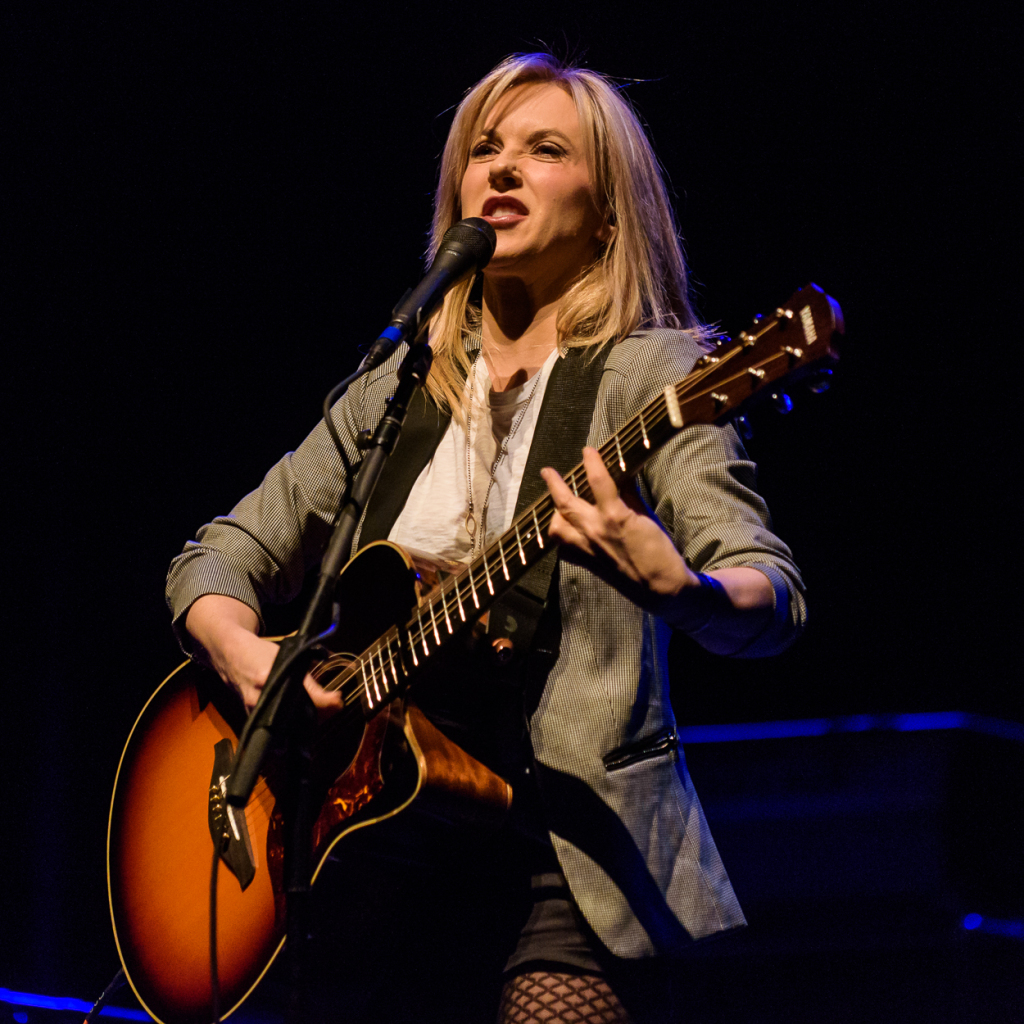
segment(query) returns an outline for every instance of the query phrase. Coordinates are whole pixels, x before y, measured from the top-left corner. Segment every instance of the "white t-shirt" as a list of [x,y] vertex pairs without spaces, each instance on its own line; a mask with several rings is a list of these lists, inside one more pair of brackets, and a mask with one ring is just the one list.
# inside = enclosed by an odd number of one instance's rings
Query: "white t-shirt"
[[[510,527],[546,385],[558,354],[555,349],[535,376],[520,386],[503,392],[493,391],[485,359],[479,358],[466,386],[475,380],[468,460],[466,433],[453,417],[437,449],[420,474],[389,535],[390,540],[407,547],[455,561],[466,562]],[[478,536],[475,551],[466,523],[470,474]],[[522,411],[522,417],[508,442],[506,455],[496,469],[488,498],[488,486],[494,461],[502,442]]]

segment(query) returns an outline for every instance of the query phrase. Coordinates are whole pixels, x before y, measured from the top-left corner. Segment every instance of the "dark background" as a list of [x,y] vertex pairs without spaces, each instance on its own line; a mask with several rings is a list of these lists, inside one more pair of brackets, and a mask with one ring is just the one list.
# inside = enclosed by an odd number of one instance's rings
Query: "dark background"
[[1007,239],[1020,181],[1013,171],[1020,115],[1010,106],[1015,5],[992,2],[974,13],[887,3],[610,5],[526,3],[511,9],[450,4],[121,3],[5,6],[6,285],[7,488],[3,591],[10,606],[2,749],[5,820],[0,986],[92,996],[117,968],[105,899],[104,846],[108,799],[123,742],[148,695],[179,659],[162,599],[165,566],[201,523],[226,510],[314,425],[323,393],[351,368],[420,270],[438,161],[453,104],[506,53],[544,47],[626,80],[670,178],[700,314],[733,333],[813,279],[842,304],[848,332],[835,388],[823,397],[797,396],[790,417],[760,420],[751,446],[778,531],[792,546],[810,589],[811,629],[794,650],[768,663],[723,662],[678,643],[677,713],[684,724],[958,709],[1024,722],[1017,653],[1018,499],[1013,499],[1019,314],[1010,302]]

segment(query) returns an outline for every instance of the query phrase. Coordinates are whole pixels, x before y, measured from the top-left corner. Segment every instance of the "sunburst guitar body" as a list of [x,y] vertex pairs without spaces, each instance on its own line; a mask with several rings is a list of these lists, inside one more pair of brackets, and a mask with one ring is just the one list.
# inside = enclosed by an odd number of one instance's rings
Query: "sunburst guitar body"
[[[226,810],[222,789],[246,714],[239,700],[206,668],[187,662],[168,677],[152,696],[136,722],[121,759],[111,807],[108,840],[108,882],[115,937],[126,975],[144,1007],[156,1020],[173,1024],[206,1024],[211,1018],[209,891],[216,815],[226,813],[230,840],[220,869],[217,891],[217,960],[222,1016],[237,1008],[266,972],[283,945],[285,925],[282,819],[279,802],[283,773],[274,765],[261,777],[244,812]],[[336,844],[355,829],[383,824],[411,805],[442,818],[500,819],[511,802],[511,787],[440,734],[416,707],[396,699],[368,720],[361,714],[342,714],[318,727],[314,764],[319,811],[310,841],[317,875]],[[359,652],[415,605],[415,573],[407,556],[393,544],[370,545],[347,566],[340,579],[339,601],[353,611],[344,626],[343,649]],[[326,657],[314,671],[322,680],[350,657]]]

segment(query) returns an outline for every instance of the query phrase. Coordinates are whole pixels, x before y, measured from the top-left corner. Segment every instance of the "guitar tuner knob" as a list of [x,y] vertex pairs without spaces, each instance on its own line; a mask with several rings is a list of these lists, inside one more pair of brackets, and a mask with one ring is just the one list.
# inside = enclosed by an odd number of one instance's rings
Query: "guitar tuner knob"
[[775,314],[780,320],[787,319],[792,319],[794,315],[793,311],[790,309],[785,309],[780,307],[776,309]]
[[774,408],[780,415],[785,415],[792,411],[793,405],[791,398],[785,392],[779,392],[771,394],[771,400]]

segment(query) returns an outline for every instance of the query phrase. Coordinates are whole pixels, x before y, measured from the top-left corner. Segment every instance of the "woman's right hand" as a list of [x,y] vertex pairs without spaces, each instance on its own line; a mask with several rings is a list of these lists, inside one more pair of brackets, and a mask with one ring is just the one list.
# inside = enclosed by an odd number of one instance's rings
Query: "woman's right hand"
[[[238,693],[248,712],[255,706],[278,653],[278,645],[257,635],[258,617],[247,605],[227,596],[210,594],[201,597],[191,606],[186,619],[186,628],[208,653],[212,665],[222,679]],[[341,693],[325,691],[308,673],[303,682],[315,706],[324,711],[341,708]]]

